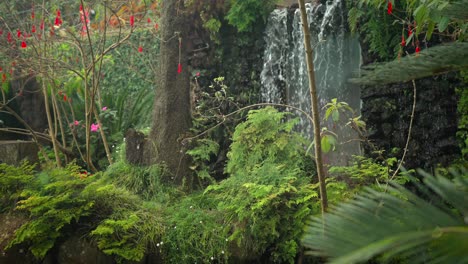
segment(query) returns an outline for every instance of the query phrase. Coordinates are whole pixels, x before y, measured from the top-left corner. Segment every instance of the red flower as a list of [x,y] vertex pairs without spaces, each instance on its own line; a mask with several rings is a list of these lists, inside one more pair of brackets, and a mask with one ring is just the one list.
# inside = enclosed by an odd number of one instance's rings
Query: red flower
[[132,16],[134,15],[130,16],[130,18],[129,22],[131,27],[135,26],[134,25],[135,19],[134,21],[134,16]]
[[388,1],[387,12],[388,14],[392,14],[393,7],[392,6],[392,2],[390,1]]
[[41,20],[40,29],[40,30],[44,30],[44,20]]
[[21,43],[21,48],[23,48],[23,49],[27,47],[27,45],[25,41],[23,40]]
[[406,46],[406,43],[404,35],[402,33],[402,37],[401,46],[404,46],[402,47]]
[[21,36],[21,32],[18,28],[17,33],[17,37],[20,38]]
[[57,17],[61,17],[61,13],[59,9],[58,9],[56,13],[57,15]]
[[33,25],[32,26],[31,32],[34,33],[36,32],[36,27],[37,26]]
[[157,23],[156,22],[155,26],[154,26],[157,31],[159,28],[159,24]]
[[66,103],[67,99],[67,95],[63,95],[63,99]]
[[7,37],[8,42],[10,43],[14,40],[12,40],[11,32],[8,32]]
[[177,71],[179,75],[182,71],[182,66],[180,62],[178,65],[178,71]]
[[4,72],[2,75],[2,82],[5,82],[7,78],[6,74]]
[[143,51],[143,50],[142,46],[140,46],[139,45],[138,52],[142,53]]
[[147,20],[148,23],[151,23],[151,19],[149,17]]
[[80,5],[79,10],[81,13],[83,10],[83,5]]
[[418,53],[420,52],[420,48],[419,45],[418,45],[415,50],[417,54]]
[[55,26],[61,26],[63,22],[61,18],[59,17],[61,16],[57,16],[55,19],[55,24],[54,22]]
[[31,19],[34,19],[35,17],[35,13],[33,10],[31,14]]

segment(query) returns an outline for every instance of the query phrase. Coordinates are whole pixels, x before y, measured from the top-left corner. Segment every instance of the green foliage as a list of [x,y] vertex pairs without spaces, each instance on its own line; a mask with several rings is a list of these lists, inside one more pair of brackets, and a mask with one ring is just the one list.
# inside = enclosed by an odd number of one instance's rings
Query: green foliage
[[30,165],[28,162],[24,162],[18,167],[12,166],[5,163],[0,163],[0,213],[6,210],[8,210],[14,207],[14,203],[20,198],[21,193],[26,186],[29,185],[34,178],[34,165]]
[[196,140],[196,146],[186,152],[187,154],[191,156],[194,164],[190,168],[196,172],[199,181],[201,186],[203,186],[202,182],[207,181],[214,184],[214,179],[210,175],[209,166],[211,158],[217,154],[219,150],[219,144],[213,140],[207,139]]
[[265,22],[267,17],[274,8],[278,0],[230,0],[230,7],[226,17],[230,24],[235,26],[239,31],[250,31],[255,23],[260,21]]
[[403,184],[409,181],[409,178],[413,170],[407,171],[400,171],[393,180],[391,177],[394,173],[394,169],[398,162],[396,158],[389,158],[381,162],[376,161],[373,159],[360,156],[353,156],[353,162],[351,166],[336,166],[330,167],[329,171],[330,175],[349,183],[349,184],[353,189],[376,184],[374,185],[378,188],[380,184],[385,184],[391,180],[392,180],[400,184]]
[[216,208],[224,214],[225,224],[233,230],[228,239],[237,243],[241,250],[241,257],[249,257],[260,256],[271,250],[270,261],[277,262],[286,262],[293,263],[295,257],[299,250],[298,240],[308,216],[317,212],[312,209],[318,208],[318,194],[316,190],[316,185],[311,184],[309,179],[300,175],[305,173],[297,169],[291,169],[287,172],[277,170],[281,165],[268,162],[264,164],[245,178],[238,176],[232,176],[219,184],[209,186],[205,192],[206,195],[214,196],[218,203]]
[[466,59],[468,56],[468,42],[452,42],[431,47],[421,51],[417,57],[413,56],[407,56],[400,59],[384,63],[375,63],[364,67],[360,73],[360,77],[350,79],[351,82],[360,84],[371,85],[405,82],[420,78],[432,76],[445,73],[452,71],[459,71],[468,67],[468,63]]
[[217,201],[217,209],[224,214],[225,223],[233,230],[228,239],[236,242],[244,254],[248,252],[252,256],[259,256],[269,251],[273,252],[269,259],[274,262],[288,262],[292,263],[299,249],[297,238],[302,231],[306,218],[314,212],[314,203],[318,204],[316,187],[307,176],[311,174],[306,170],[307,160],[312,158],[305,155],[304,140],[292,130],[296,120],[285,121],[288,114],[279,112],[269,107],[264,109],[250,111],[246,121],[238,125],[234,133],[227,169],[231,176],[217,185],[211,185],[205,191],[205,195],[214,196],[214,201]]
[[226,216],[220,211],[215,209],[216,207],[215,201],[213,196],[209,196],[196,192],[169,206],[166,212],[167,217],[166,224],[166,232],[163,241],[158,244],[165,256],[164,260],[168,263],[208,263],[212,262],[221,263],[228,263],[229,249],[228,233],[230,230],[230,226],[226,224]]
[[155,241],[159,240],[163,231],[162,222],[159,211],[142,209],[136,210],[127,210],[117,211],[108,218],[99,224],[90,234],[97,242],[98,248],[107,254],[116,256],[118,261],[128,260],[135,261],[140,261],[145,255],[156,251]]
[[348,23],[352,32],[355,33],[359,33],[363,38],[364,43],[367,45],[370,53],[378,56],[382,60],[386,60],[395,58],[399,48],[401,29],[400,25],[392,24],[393,20],[382,8],[376,7],[362,7],[362,2],[348,1],[348,4],[350,8],[348,14]]
[[457,110],[458,114],[458,130],[456,135],[460,143],[460,146],[463,158],[466,160],[468,159],[468,90],[466,86],[468,83],[468,72],[462,72],[462,76],[464,77],[464,87],[458,88],[456,92],[458,96]]
[[467,227],[466,220],[468,213],[466,197],[468,197],[468,183],[465,171],[463,174],[454,173],[454,181],[440,176],[435,177],[424,173],[423,185],[415,180],[414,184],[420,193],[426,194],[432,197],[431,202],[422,199],[396,183],[392,183],[385,192],[369,188],[350,202],[341,204],[322,217],[314,217],[307,228],[303,243],[306,247],[310,248],[309,254],[329,257],[330,263],[361,263],[377,257],[384,262],[404,258],[410,263],[468,263],[466,255],[468,248]]
[[324,120],[326,121],[331,117],[333,122],[339,122],[340,120],[340,113],[343,114],[349,113],[353,114],[354,110],[345,102],[339,102],[338,103],[337,98],[333,98],[332,100],[323,107],[323,109],[326,109]]
[[[75,228],[81,227],[80,231],[90,235],[102,251],[107,254],[112,255],[119,261],[127,260],[140,261],[147,252],[155,252],[156,248],[153,242],[158,240],[163,232],[161,213],[158,208],[145,207],[141,198],[123,188],[118,187],[108,181],[112,178],[108,175],[99,174],[91,176],[80,171],[78,166],[71,164],[64,168],[58,168],[44,171],[37,175],[22,192],[20,197],[24,199],[19,201],[16,209],[27,212],[30,216],[29,221],[23,225],[16,231],[15,236],[9,243],[9,247],[18,244],[25,244],[37,258],[43,258],[50,249],[54,247],[57,239],[65,237]],[[161,169],[155,167],[143,172],[134,170],[150,178],[161,173]],[[123,169],[114,168],[112,172],[117,183],[122,184],[129,184],[121,179]],[[131,186],[136,192],[141,191],[142,187],[135,184]],[[146,193],[141,194],[148,197],[154,195],[150,190]],[[15,170],[9,170],[13,176],[17,174]],[[24,169],[30,171],[29,167],[22,167],[17,170]],[[156,190],[159,186],[153,186]]]
[[167,199],[166,194],[167,188],[162,184],[161,179],[167,173],[164,167],[156,165],[145,167],[132,166],[124,161],[120,161],[110,165],[104,174],[104,176],[107,180],[120,187],[122,187],[134,194],[138,195],[145,200],[151,200],[158,199],[160,202],[163,199]]
[[23,243],[27,243],[31,252],[38,258],[43,258],[48,251],[52,248],[55,242],[62,234],[62,230],[70,224],[78,222],[81,217],[89,215],[94,202],[86,200],[79,196],[80,192],[92,178],[82,177],[78,166],[71,164],[63,169],[53,169],[49,171],[42,172],[37,179],[38,189],[26,189],[21,196],[26,199],[18,202],[17,209],[27,211],[32,219],[23,225],[16,231],[14,239],[9,244],[8,248],[15,244]]
[[259,167],[264,163],[269,162],[273,164],[281,164],[278,170],[287,170],[293,168],[304,168],[306,161],[312,159],[305,155],[304,148],[307,141],[297,133],[291,131],[298,120],[296,119],[285,121],[291,113],[279,112],[272,107],[268,107],[263,109],[250,111],[245,122],[238,125],[233,135],[233,142],[231,146],[231,150],[228,154],[229,162],[225,170],[233,176],[246,173],[247,175],[255,169]]

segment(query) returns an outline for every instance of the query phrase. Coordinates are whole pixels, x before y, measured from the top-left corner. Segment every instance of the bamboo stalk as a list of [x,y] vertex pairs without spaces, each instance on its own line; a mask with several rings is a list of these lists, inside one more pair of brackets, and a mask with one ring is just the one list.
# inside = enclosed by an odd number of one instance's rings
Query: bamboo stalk
[[326,212],[328,207],[328,202],[326,188],[325,177],[325,173],[323,164],[321,144],[320,129],[320,124],[318,102],[317,90],[315,80],[315,76],[313,60],[313,49],[311,45],[311,36],[308,22],[307,17],[306,9],[304,0],[298,0],[300,10],[301,14],[302,26],[304,34],[304,42],[306,53],[306,57],[309,81],[309,87],[311,98],[311,103],[313,122],[315,146],[315,155],[317,171],[319,181],[321,204],[322,214]]

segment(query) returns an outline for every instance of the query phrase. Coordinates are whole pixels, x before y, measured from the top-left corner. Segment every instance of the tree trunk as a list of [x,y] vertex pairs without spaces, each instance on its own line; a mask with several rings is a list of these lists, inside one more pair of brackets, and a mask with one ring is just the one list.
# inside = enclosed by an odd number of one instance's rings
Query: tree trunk
[[[169,181],[180,184],[184,178],[190,179],[189,162],[184,147],[181,143],[184,136],[188,131],[191,126],[190,99],[190,77],[187,67],[187,51],[188,41],[187,37],[191,24],[184,10],[184,1],[174,0],[162,0],[162,5],[160,53],[159,78],[153,111],[153,123],[148,142],[145,147],[145,159],[148,159],[148,164],[164,164],[169,170],[171,174]],[[178,66],[179,62],[181,63],[182,71],[178,74]]]

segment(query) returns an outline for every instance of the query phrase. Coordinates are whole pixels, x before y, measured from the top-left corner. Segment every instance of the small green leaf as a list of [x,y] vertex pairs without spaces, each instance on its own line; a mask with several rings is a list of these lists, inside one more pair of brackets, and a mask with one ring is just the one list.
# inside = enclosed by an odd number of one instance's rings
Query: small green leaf
[[332,118],[334,122],[338,122],[339,120],[339,111],[335,110],[334,112],[333,110]]
[[444,16],[444,17],[441,18],[439,22],[437,27],[438,27],[439,32],[442,32],[446,30],[448,26],[449,22],[449,18]]
[[324,153],[328,153],[331,150],[332,146],[330,143],[329,139],[330,138],[326,135],[322,137],[321,142],[322,150]]

